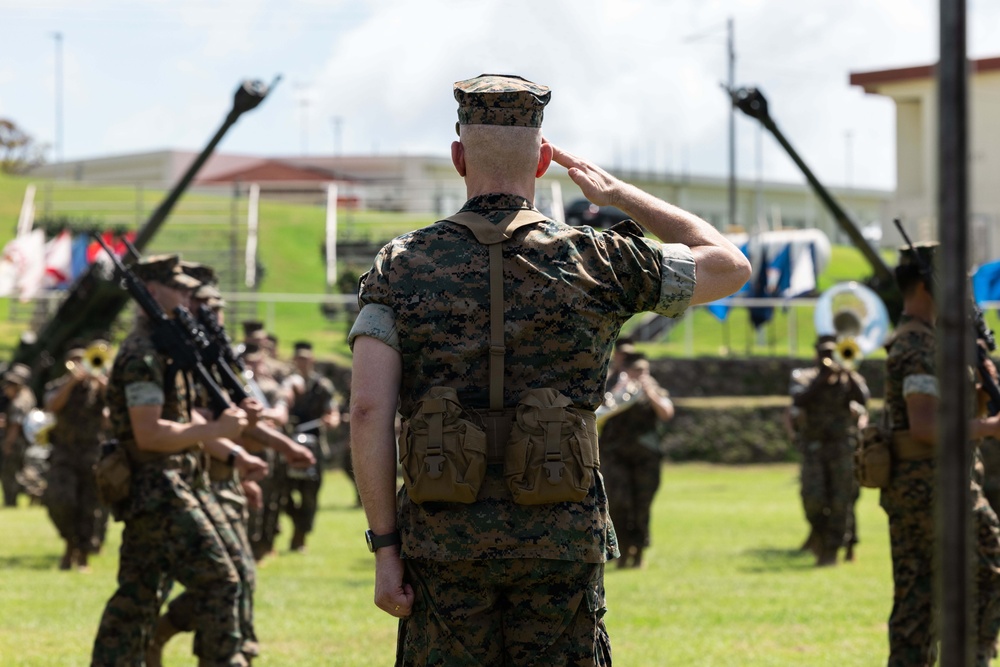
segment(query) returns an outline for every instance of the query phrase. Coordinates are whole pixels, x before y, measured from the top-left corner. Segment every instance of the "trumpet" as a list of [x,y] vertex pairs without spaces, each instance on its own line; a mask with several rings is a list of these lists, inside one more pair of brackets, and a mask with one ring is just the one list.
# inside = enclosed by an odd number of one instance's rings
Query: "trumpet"
[[85,349],[82,361],[78,363],[69,359],[65,364],[67,372],[73,372],[78,365],[88,375],[107,374],[110,360],[110,347],[107,342],[99,341],[92,344]]

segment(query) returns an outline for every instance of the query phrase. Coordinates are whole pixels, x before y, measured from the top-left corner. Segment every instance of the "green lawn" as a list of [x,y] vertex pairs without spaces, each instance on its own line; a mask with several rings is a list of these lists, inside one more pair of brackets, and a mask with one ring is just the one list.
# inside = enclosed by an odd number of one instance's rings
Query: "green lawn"
[[[653,541],[644,570],[617,571],[612,563],[607,572],[608,623],[616,664],[638,667],[873,666],[883,664],[887,653],[886,620],[893,600],[886,517],[878,507],[876,493],[865,489],[858,506],[861,541],[856,562],[819,570],[812,566],[812,558],[796,551],[807,532],[798,497],[797,468],[792,465],[733,467],[679,465],[665,467],[663,485],[654,509]],[[345,477],[338,471],[328,473],[315,532],[304,555],[287,553],[288,523],[280,540],[282,554],[259,569],[256,622],[263,651],[255,666],[384,666],[392,663],[396,624],[372,605],[373,563],[361,537],[366,523]],[[94,559],[91,574],[56,571],[61,545],[42,507],[25,507],[0,513],[0,665],[15,667],[74,667],[88,664],[89,649],[104,603],[113,591],[121,524],[112,524],[104,553]],[[166,665],[194,664],[188,638],[169,643]]]

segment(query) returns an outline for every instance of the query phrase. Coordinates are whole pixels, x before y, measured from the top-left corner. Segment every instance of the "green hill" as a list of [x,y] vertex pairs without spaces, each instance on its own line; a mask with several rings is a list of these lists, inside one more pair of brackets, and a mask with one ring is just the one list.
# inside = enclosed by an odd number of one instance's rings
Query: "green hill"
[[[326,292],[324,259],[325,209],[320,206],[289,204],[263,198],[260,205],[258,257],[265,270],[258,289],[262,294],[311,295],[312,303],[277,302],[242,305],[230,323],[234,336],[239,333],[237,320],[252,316],[262,319],[279,338],[282,353],[289,353],[293,340],[310,338],[321,355],[344,359],[350,355],[345,340],[350,317],[339,307],[328,317],[317,301]],[[700,307],[693,315],[693,326],[683,322],[662,341],[643,345],[651,355],[786,355],[809,356],[814,335],[811,310],[801,308],[777,309],[773,323],[762,333],[752,330],[746,308],[736,309],[724,323]],[[206,231],[211,225],[198,223],[210,216],[226,221],[230,215],[245,221],[245,208],[232,212],[232,206],[245,206],[245,200],[234,204],[226,196],[186,193],[146,252],[181,252],[188,258],[224,266],[229,260],[230,235],[237,235],[237,251],[242,258],[242,224],[231,229],[216,222],[211,235]],[[36,218],[51,218],[92,219],[97,225],[137,228],[164,197],[165,192],[124,187],[78,187],[72,184],[38,185]],[[341,210],[338,214],[338,241],[382,242],[402,232],[433,222],[434,216],[380,212]],[[872,273],[862,255],[851,246],[834,246],[828,267],[820,277],[820,290],[842,281],[863,279]],[[0,243],[7,243],[14,235],[24,192],[31,179],[0,175]],[[11,349],[26,324],[9,322],[9,299],[0,299],[0,349]],[[368,267],[368,259],[339,262],[341,283],[335,291],[353,292],[357,277]],[[104,211],[99,218],[90,216],[93,210]],[[893,263],[891,251],[885,258]]]

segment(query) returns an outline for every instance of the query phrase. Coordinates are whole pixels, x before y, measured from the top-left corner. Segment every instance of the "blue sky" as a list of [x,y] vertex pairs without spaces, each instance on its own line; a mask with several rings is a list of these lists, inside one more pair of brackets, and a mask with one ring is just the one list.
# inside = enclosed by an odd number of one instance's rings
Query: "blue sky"
[[[270,155],[357,153],[446,155],[454,134],[455,107],[450,84],[483,72],[517,73],[554,89],[544,128],[550,140],[609,167],[667,170],[721,176],[727,173],[727,107],[719,84],[726,79],[725,22],[734,18],[737,85],[759,85],[769,98],[772,116],[817,174],[826,184],[889,188],[895,184],[893,103],[848,86],[849,72],[929,63],[937,59],[937,0],[478,0],[357,0],[0,0],[4,39],[0,43],[0,117],[10,118],[50,145],[55,138],[55,31],[63,34],[64,92],[64,156],[74,158],[166,148],[200,149],[220,126],[240,79],[284,77],[272,96],[229,131],[220,151]],[[737,120],[739,177],[754,179],[761,165],[765,179],[802,181],[797,169],[768,135],[759,140],[756,124],[741,117]],[[969,0],[970,53],[973,57],[1000,56],[1000,2]]]

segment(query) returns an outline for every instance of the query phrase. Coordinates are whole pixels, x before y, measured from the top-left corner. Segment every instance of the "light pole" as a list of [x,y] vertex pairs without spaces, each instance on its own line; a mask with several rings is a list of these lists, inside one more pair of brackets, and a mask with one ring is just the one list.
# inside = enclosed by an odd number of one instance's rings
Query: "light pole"
[[63,74],[62,51],[62,32],[54,32],[53,36],[55,44],[55,136],[54,157],[58,163],[62,163],[64,158],[63,152],[64,148],[63,141]]

